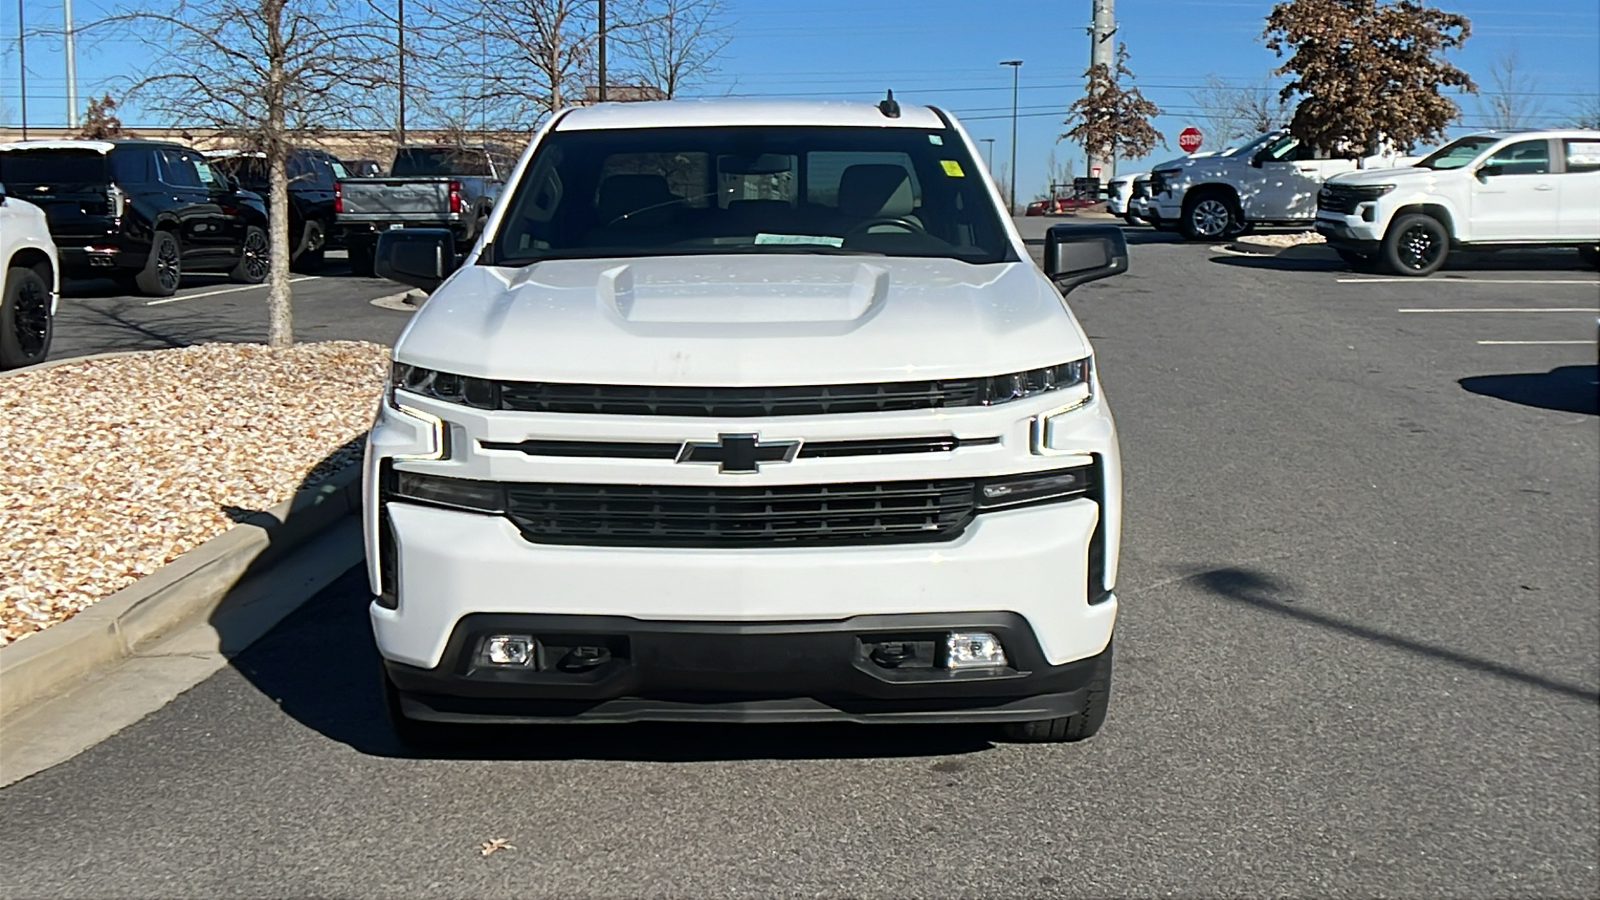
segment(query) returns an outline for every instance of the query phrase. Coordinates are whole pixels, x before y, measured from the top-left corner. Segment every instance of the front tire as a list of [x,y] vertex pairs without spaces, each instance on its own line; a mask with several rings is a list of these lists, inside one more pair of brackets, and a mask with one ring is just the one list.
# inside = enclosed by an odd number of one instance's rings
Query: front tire
[[1142,224],[1142,220],[1139,218],[1131,214],[1127,214],[1122,217],[1128,226],[1137,226]]
[[248,226],[243,243],[240,249],[240,259],[230,273],[230,277],[233,281],[246,284],[260,284],[266,280],[270,266],[270,247],[266,230],[256,226]]
[[47,358],[53,334],[50,287],[43,275],[33,268],[14,266],[7,271],[0,299],[0,369],[9,369],[38,364]]
[[1431,275],[1443,266],[1449,251],[1449,235],[1443,224],[1433,216],[1417,213],[1398,217],[1390,226],[1382,242],[1379,259],[1385,270],[1396,275],[1422,277]]
[[1185,200],[1180,225],[1184,237],[1189,240],[1222,240],[1236,236],[1242,229],[1242,218],[1235,203],[1225,194],[1214,190],[1192,195]]
[[134,277],[134,285],[142,295],[157,297],[169,297],[176,293],[181,284],[182,268],[180,246],[175,236],[170,231],[156,231],[153,236],[146,264]]
[[1108,643],[1107,647],[1094,661],[1094,670],[1086,690],[1087,698],[1085,709],[1079,714],[1051,719],[1009,723],[1002,726],[1004,738],[1014,742],[1035,743],[1073,742],[1090,738],[1102,727],[1108,711],[1111,685],[1113,645]]

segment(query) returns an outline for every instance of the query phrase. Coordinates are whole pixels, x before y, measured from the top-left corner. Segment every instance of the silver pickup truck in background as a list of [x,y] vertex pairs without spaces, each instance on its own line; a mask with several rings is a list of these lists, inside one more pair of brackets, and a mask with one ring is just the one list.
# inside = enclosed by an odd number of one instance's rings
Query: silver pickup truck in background
[[335,188],[335,221],[347,243],[352,272],[369,277],[373,272],[373,249],[380,232],[403,228],[446,228],[454,233],[461,252],[473,245],[489,217],[489,212],[517,158],[509,149],[493,144],[474,145],[410,145],[399,148],[387,176],[342,179]]

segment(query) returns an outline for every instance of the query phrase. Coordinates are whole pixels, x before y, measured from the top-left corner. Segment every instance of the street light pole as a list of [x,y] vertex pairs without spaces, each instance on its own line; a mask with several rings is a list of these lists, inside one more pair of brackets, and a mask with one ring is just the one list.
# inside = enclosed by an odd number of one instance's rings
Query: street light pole
[[397,19],[398,29],[397,43],[398,47],[399,104],[398,113],[398,143],[403,146],[406,140],[406,83],[405,60],[405,5],[404,0],[398,0],[398,15]]
[[72,0],[64,0],[63,7],[65,29],[64,34],[64,52],[67,84],[66,88],[67,98],[67,117],[66,124],[70,130],[78,125],[75,33]]
[[993,170],[993,146],[996,139],[990,138],[983,138],[979,141],[987,145],[985,149],[986,153],[986,164],[992,178]]
[[18,0],[18,40],[19,62],[19,80],[22,140],[28,140],[27,92],[27,78],[25,49],[24,0]]
[[1009,177],[1009,214],[1015,215],[1015,187],[1017,179],[1017,123],[1019,80],[1020,67],[1024,64],[1022,60],[1007,60],[999,64],[1013,68],[1013,101],[1011,147],[1011,161]]
[[597,0],[598,6],[598,87],[597,98],[599,102],[606,102],[608,98],[607,93],[607,27],[606,0]]

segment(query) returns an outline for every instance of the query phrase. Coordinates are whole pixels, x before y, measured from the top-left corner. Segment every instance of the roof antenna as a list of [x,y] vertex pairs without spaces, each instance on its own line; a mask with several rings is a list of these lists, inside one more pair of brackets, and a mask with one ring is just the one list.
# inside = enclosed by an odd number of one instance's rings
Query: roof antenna
[[899,118],[901,113],[899,103],[894,99],[892,89],[887,91],[887,97],[878,104],[878,109],[885,117],[892,118]]

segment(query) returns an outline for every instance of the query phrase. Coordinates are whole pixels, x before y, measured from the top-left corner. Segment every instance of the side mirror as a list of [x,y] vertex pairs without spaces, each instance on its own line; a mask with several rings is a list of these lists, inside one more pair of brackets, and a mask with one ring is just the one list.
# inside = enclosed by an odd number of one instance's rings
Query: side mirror
[[1490,164],[1479,167],[1476,171],[1475,175],[1480,182],[1485,182],[1491,177],[1499,176],[1505,173],[1502,165],[1494,164]]
[[1060,224],[1048,229],[1045,236],[1043,270],[1064,295],[1084,283],[1124,273],[1128,270],[1128,251],[1125,237],[1120,227],[1112,225],[1080,225]]
[[380,234],[374,253],[374,270],[379,277],[431,291],[450,275],[459,265],[455,250],[455,237],[448,229],[402,229],[386,231]]
[[237,193],[242,191],[242,186],[238,177],[232,174],[228,174],[224,176],[228,189],[232,192]]

